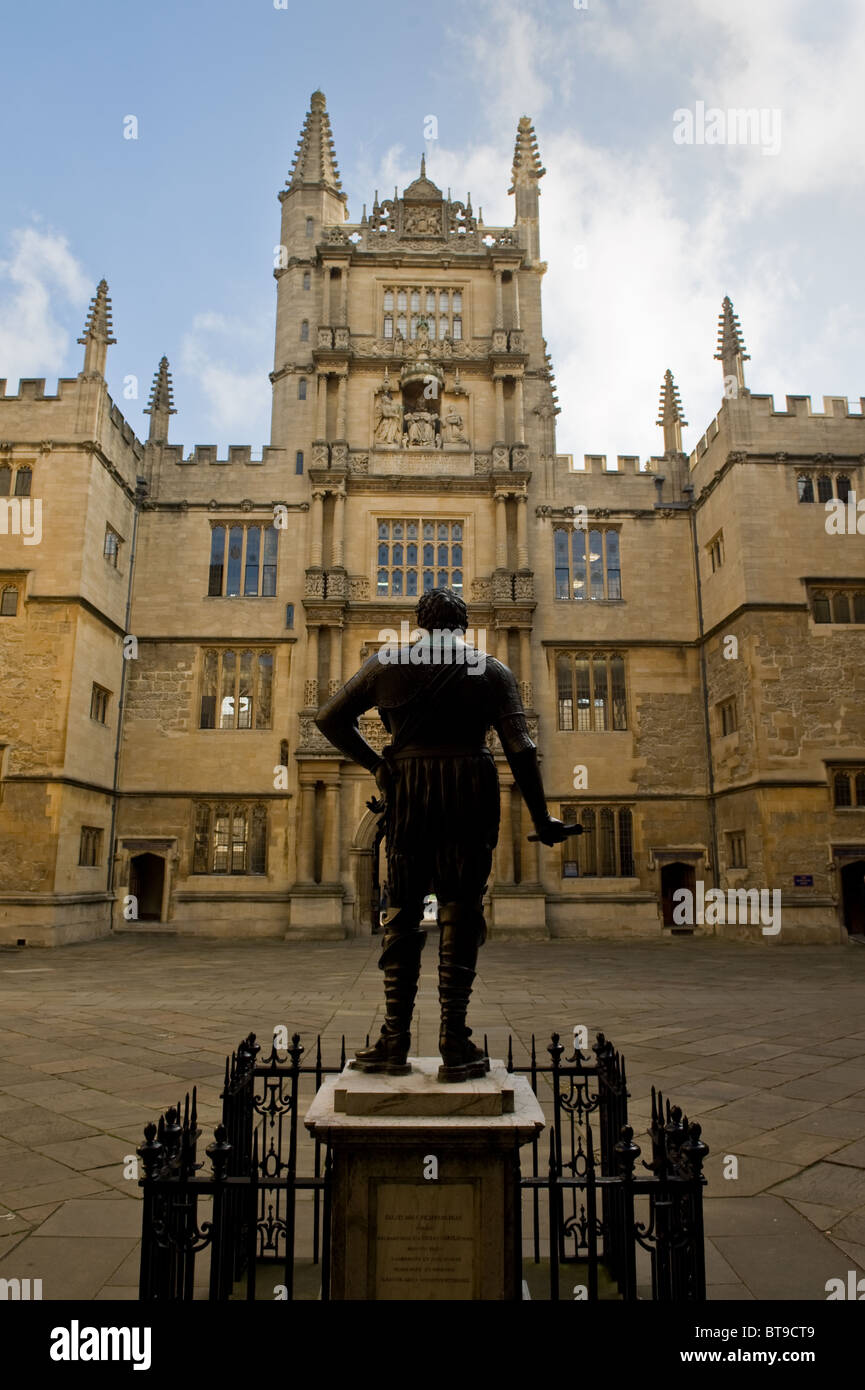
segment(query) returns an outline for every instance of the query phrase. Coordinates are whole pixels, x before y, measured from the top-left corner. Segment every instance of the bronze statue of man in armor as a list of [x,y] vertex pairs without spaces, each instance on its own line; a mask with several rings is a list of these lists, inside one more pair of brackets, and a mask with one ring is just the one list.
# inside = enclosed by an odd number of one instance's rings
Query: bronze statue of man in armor
[[[383,916],[383,942],[379,965],[385,976],[386,1015],[377,1043],[359,1052],[351,1065],[366,1072],[407,1073],[410,1030],[425,934],[421,929],[425,894],[434,893],[439,903],[440,945],[439,970],[441,1081],[463,1081],[489,1070],[487,1054],[472,1042],[466,1018],[479,947],[487,934],[482,906],[498,836],[500,815],[498,775],[485,735],[494,727],[533,820],[537,839],[550,846],[580,830],[549,816],[537,758],[513,673],[503,664],[466,643],[467,606],[454,591],[444,588],[426,592],[417,604],[417,624],[423,631],[416,643],[378,651],[317,714],[316,725],[341,752],[373,773],[383,798],[390,906]],[[391,739],[380,756],[359,733],[358,717],[376,706]]]

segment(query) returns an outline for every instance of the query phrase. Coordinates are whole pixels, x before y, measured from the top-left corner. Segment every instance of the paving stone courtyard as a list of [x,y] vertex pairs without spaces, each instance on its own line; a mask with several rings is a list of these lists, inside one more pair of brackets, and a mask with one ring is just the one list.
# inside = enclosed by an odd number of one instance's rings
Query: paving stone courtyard
[[[679,937],[656,943],[489,943],[484,949],[470,1019],[476,1034],[488,1033],[491,1056],[504,1056],[509,1032],[522,1061],[533,1031],[543,1047],[554,1028],[569,1042],[575,1024],[604,1032],[627,1057],[631,1119],[645,1155],[650,1086],[654,1083],[702,1124],[710,1150],[706,1207],[709,1298],[824,1300],[826,1279],[865,1273],[865,949],[849,947],[767,947]],[[54,951],[0,949],[0,1277],[42,1278],[44,1299],[137,1298],[140,1189],[123,1174],[123,1161],[141,1141],[143,1125],[196,1084],[205,1146],[216,1121],[225,1056],[250,1029],[266,1044],[279,1024],[300,1032],[309,1046],[320,1031],[332,1057],[343,1033],[350,1049],[379,1028],[382,997],[376,942],[230,944],[133,933]],[[436,936],[430,933],[419,997],[419,1053],[434,1054],[437,1040]],[[725,1154],[738,1157],[738,1177],[724,1179]]]

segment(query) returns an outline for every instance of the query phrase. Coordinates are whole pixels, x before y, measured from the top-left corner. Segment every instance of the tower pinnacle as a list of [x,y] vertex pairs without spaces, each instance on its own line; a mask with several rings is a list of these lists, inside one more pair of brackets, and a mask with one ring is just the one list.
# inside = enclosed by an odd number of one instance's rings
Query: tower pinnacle
[[169,416],[177,412],[173,405],[173,386],[167,357],[163,356],[155,374],[149,402],[143,413],[151,415],[148,441],[166,442],[168,438]]
[[536,181],[543,177],[546,171],[541,164],[536,134],[530,117],[524,116],[519,119],[512,168],[512,184],[508,194],[513,194],[519,186],[531,187],[531,181]]
[[729,296],[724,297],[718,323],[718,337],[717,350],[713,358],[722,362],[725,384],[725,396],[734,396],[745,387],[744,362],[750,359],[750,355],[746,352],[740,324]]
[[320,91],[315,91],[310,98],[310,108],[305,119],[287,183],[289,190],[294,191],[304,186],[323,187],[345,202],[346,198],[341,186],[330,122],[324,94]]
[[515,145],[509,194],[515,194],[515,225],[528,262],[534,262],[540,259],[539,240],[539,181],[546,172],[541,163],[535,131],[530,117],[524,115],[519,121]]
[[77,341],[85,347],[84,361],[82,374],[86,376],[104,376],[107,352],[107,346],[114,344],[117,340],[113,337],[112,310],[106,279],[102,278],[99,283],[90,304],[83,334]]
[[682,453],[682,427],[688,423],[684,417],[679,391],[674,381],[671,370],[667,369],[660,393],[658,425],[663,427],[665,453]]

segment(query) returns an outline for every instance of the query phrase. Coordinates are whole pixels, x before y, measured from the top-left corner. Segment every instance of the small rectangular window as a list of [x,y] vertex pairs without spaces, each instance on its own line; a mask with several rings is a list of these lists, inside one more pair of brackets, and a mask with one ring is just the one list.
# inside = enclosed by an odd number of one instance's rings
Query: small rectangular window
[[15,481],[15,496],[31,496],[32,470],[28,467],[24,467],[17,470]]
[[747,866],[746,843],[746,836],[744,831],[727,833],[728,855],[728,865],[732,868],[743,868]]
[[0,616],[9,616],[13,617],[17,616],[19,587],[13,585],[6,585],[0,593]]
[[828,597],[822,595],[814,596],[813,605],[814,622],[819,623],[831,623],[831,618],[830,604]]
[[717,707],[721,736],[725,737],[737,730],[737,715],[735,699],[729,699],[719,703]]
[[304,456],[302,451],[296,451],[296,475],[302,475],[304,471]]
[[94,683],[92,687],[90,717],[97,722],[105,724],[107,719],[109,691]]
[[120,538],[117,532],[113,530],[110,526],[106,526],[104,541],[103,553],[106,560],[111,566],[117,568],[118,566],[120,543]]
[[82,826],[80,834],[79,857],[79,866],[88,867],[98,867],[101,862],[103,832],[101,828]]

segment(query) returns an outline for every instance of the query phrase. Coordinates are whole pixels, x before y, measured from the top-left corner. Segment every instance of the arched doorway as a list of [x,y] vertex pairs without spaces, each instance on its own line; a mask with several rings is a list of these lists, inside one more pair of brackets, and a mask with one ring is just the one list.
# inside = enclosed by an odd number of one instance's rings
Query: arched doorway
[[865,937],[865,858],[846,863],[841,871],[842,909],[844,926],[850,936]]
[[148,852],[133,856],[130,862],[130,893],[138,899],[137,919],[144,921],[161,921],[162,916],[165,876],[165,862],[164,857]]
[[675,923],[673,914],[675,909],[674,896],[677,890],[686,889],[690,891],[693,900],[695,889],[695,870],[693,865],[680,861],[676,861],[662,865],[661,870],[661,895],[664,926],[670,928],[674,931],[689,932],[693,930],[693,922],[687,925]]
[[352,848],[352,856],[354,863],[354,930],[357,935],[376,933],[380,930],[379,909],[382,882],[386,874],[384,863],[383,819],[368,810],[358,825]]

